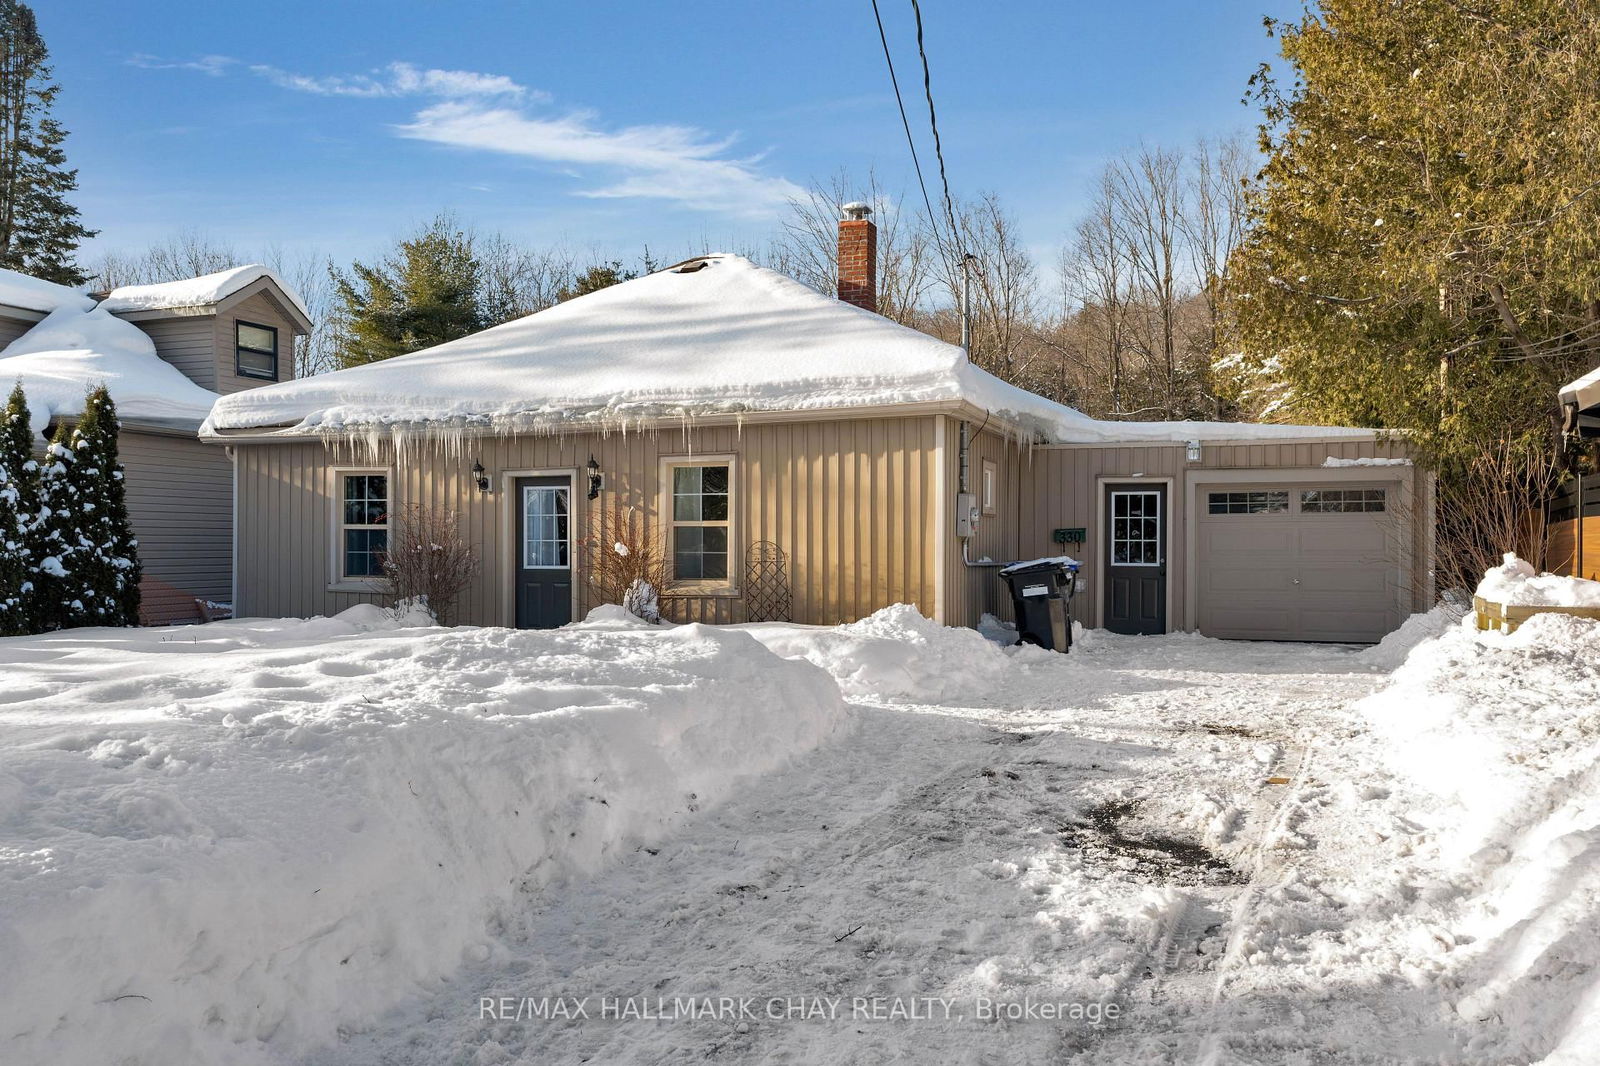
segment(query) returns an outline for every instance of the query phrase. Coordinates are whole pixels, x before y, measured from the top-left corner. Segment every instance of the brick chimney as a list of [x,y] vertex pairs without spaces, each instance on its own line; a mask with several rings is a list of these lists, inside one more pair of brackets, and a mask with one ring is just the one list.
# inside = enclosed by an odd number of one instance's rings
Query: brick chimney
[[871,210],[867,203],[854,202],[843,205],[843,216],[838,223],[838,299],[873,312],[877,312],[876,269],[876,227],[869,217]]

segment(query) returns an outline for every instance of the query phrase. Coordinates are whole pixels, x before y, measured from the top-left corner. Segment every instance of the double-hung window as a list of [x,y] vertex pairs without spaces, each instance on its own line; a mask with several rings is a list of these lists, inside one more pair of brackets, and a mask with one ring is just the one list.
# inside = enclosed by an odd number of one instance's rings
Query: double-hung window
[[340,492],[340,510],[335,549],[341,580],[363,580],[383,577],[383,558],[388,550],[390,504],[388,475],[380,472],[346,472],[338,475]]
[[711,463],[674,463],[668,467],[670,491],[670,547],[673,579],[680,581],[728,582],[730,572],[731,465],[727,461]]
[[278,380],[278,330],[273,327],[238,321],[236,325],[236,372],[239,376],[269,380]]

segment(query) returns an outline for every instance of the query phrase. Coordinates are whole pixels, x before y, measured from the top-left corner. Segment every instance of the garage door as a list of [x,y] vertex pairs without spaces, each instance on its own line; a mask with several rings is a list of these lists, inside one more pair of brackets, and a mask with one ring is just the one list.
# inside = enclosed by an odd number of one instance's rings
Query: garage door
[[1223,638],[1353,642],[1375,642],[1398,625],[1397,589],[1400,543],[1395,486],[1339,484],[1333,486],[1312,484],[1241,486],[1236,485],[1198,486],[1197,495],[1198,622],[1201,633]]

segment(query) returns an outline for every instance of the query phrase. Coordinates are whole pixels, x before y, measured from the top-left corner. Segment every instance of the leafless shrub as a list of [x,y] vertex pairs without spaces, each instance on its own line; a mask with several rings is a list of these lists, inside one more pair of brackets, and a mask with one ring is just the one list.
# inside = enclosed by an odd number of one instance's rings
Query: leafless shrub
[[435,510],[419,505],[411,505],[391,518],[389,549],[383,560],[383,570],[390,583],[392,595],[398,601],[414,598],[424,601],[442,625],[451,624],[456,602],[477,571],[479,561],[474,549],[462,538],[457,512]]
[[666,576],[665,550],[659,537],[654,535],[636,509],[617,503],[609,510],[601,510],[586,541],[587,580],[596,599],[605,603],[624,605],[636,613],[650,601],[635,584],[641,582],[657,590],[663,587]]
[[1537,567],[1543,568],[1546,534],[1543,504],[1560,479],[1559,456],[1510,439],[1481,444],[1463,469],[1440,476],[1437,503],[1437,569],[1440,588],[1474,589],[1486,570],[1501,563],[1504,552],[1514,552]]

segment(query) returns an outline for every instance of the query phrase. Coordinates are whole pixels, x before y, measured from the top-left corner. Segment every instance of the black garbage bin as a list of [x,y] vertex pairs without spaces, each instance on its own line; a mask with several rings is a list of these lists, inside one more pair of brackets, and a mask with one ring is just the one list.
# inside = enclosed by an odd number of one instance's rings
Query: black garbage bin
[[1019,641],[1066,653],[1071,646],[1071,624],[1067,609],[1074,589],[1078,563],[1069,557],[1064,556],[1009,564],[998,572],[1008,585],[1013,599]]

